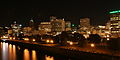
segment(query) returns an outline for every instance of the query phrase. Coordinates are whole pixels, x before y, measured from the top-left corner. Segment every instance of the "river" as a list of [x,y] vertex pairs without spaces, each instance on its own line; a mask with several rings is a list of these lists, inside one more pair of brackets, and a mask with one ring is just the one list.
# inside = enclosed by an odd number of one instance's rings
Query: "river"
[[0,60],[77,60],[75,59],[71,58],[73,59],[66,57],[57,55],[57,57],[55,54],[47,53],[42,52],[34,49],[24,48],[22,48],[22,47],[7,43],[3,42],[0,42]]

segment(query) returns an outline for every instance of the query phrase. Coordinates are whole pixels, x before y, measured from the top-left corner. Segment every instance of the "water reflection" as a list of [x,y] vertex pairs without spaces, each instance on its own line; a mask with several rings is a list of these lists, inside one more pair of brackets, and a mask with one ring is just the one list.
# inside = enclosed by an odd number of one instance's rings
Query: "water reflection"
[[13,45],[13,59],[11,60],[16,60],[16,47],[17,46]]
[[25,48],[24,53],[24,60],[30,60],[30,54],[27,48],[26,50]]
[[45,55],[45,60],[54,60],[54,57],[49,56]]
[[[0,49],[1,53],[0,58],[1,56],[0,60],[67,60],[69,60],[61,57],[57,57],[57,58],[54,56],[50,56],[42,52],[30,49],[25,49],[21,46],[18,46],[10,44],[4,42],[0,42],[0,46],[1,44]],[[60,58],[61,59],[59,59],[59,58]]]
[[[24,60],[30,60],[31,59],[30,55],[30,51],[27,49],[25,49],[24,52]],[[32,50],[32,60],[37,60],[37,58],[36,51],[34,50]]]
[[8,57],[7,59],[8,55],[8,43],[3,42],[2,45],[2,60],[8,60]]
[[32,50],[32,60],[37,60],[37,58],[36,51],[34,50]]
[[[9,48],[9,56],[11,55],[12,51],[12,45],[10,43]],[[12,60],[12,57],[9,57],[9,59]]]

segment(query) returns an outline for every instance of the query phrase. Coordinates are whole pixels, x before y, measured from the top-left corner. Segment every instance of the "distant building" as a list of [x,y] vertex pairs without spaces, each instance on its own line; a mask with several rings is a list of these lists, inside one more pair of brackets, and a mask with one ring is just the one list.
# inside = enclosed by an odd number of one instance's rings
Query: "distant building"
[[56,20],[58,18],[54,16],[52,16],[51,15],[50,20]]
[[32,28],[33,31],[34,29],[34,25],[35,27],[34,20],[32,18],[29,22],[28,26]]
[[90,19],[88,18],[82,18],[84,19],[80,19],[80,26],[83,27],[90,27]]
[[113,11],[109,12],[110,16],[110,21],[111,25],[110,28],[112,37],[120,37],[120,10],[116,10],[118,11]]
[[108,29],[106,29],[106,26],[99,25],[96,30],[97,30],[97,34],[98,34],[102,37],[106,38],[110,33]]
[[78,25],[76,24],[71,24],[71,31],[73,32],[77,32],[78,28]]
[[64,19],[53,19],[55,20],[51,20],[51,24],[52,26],[51,31],[56,34],[58,34],[62,32],[63,31],[65,31],[65,23]]
[[0,36],[5,35],[7,31],[8,30],[3,27],[0,27]]
[[106,29],[110,29],[111,24],[109,20],[106,24]]
[[65,24],[65,31],[71,31],[71,22],[70,21],[66,21]]
[[19,33],[20,35],[22,25],[21,24],[17,24],[15,20],[13,24],[11,24],[11,25],[13,36],[19,36]]
[[27,35],[28,36],[32,35],[31,32],[32,28],[30,27],[25,27],[22,29],[25,36]]
[[84,19],[80,19],[80,26],[79,33],[84,34],[90,34],[91,27],[90,24],[90,19],[88,18],[82,18]]
[[[41,22],[39,26],[38,30],[42,31],[47,32],[45,33],[51,32],[51,28],[52,28],[51,22]],[[43,33],[44,32],[42,32],[42,33]]]

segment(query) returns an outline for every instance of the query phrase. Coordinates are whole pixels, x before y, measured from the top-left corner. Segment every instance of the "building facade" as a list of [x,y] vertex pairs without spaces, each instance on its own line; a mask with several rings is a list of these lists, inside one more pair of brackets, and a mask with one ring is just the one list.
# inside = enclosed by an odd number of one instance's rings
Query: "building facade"
[[84,19],[80,19],[80,26],[83,27],[90,27],[90,19],[88,18],[82,18]]
[[79,32],[82,34],[90,34],[91,27],[90,24],[90,19],[88,18],[82,18],[84,19],[80,19],[80,27]]
[[65,31],[71,31],[71,22],[70,21],[66,21],[65,24]]
[[13,36],[19,36],[20,32],[21,34],[21,29],[22,25],[21,24],[17,24],[15,20],[13,24],[11,24],[11,25]]
[[47,32],[51,32],[51,28],[52,28],[51,22],[41,22],[38,28],[40,31],[45,31],[47,34]]
[[110,20],[111,26],[110,25],[111,35],[113,37],[120,37],[120,10],[116,10],[118,11],[113,11],[109,12],[110,16]]
[[62,32],[63,31],[65,31],[65,23],[64,19],[53,19],[55,20],[51,20],[51,26],[52,24],[51,32],[56,33],[54,34],[58,34]]

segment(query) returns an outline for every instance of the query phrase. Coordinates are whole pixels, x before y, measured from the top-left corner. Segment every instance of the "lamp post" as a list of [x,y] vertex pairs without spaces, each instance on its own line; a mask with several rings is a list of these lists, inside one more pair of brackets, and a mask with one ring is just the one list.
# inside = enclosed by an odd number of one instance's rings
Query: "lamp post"
[[92,43],[90,45],[92,48],[92,52],[94,52],[94,49],[95,45],[96,44]]

